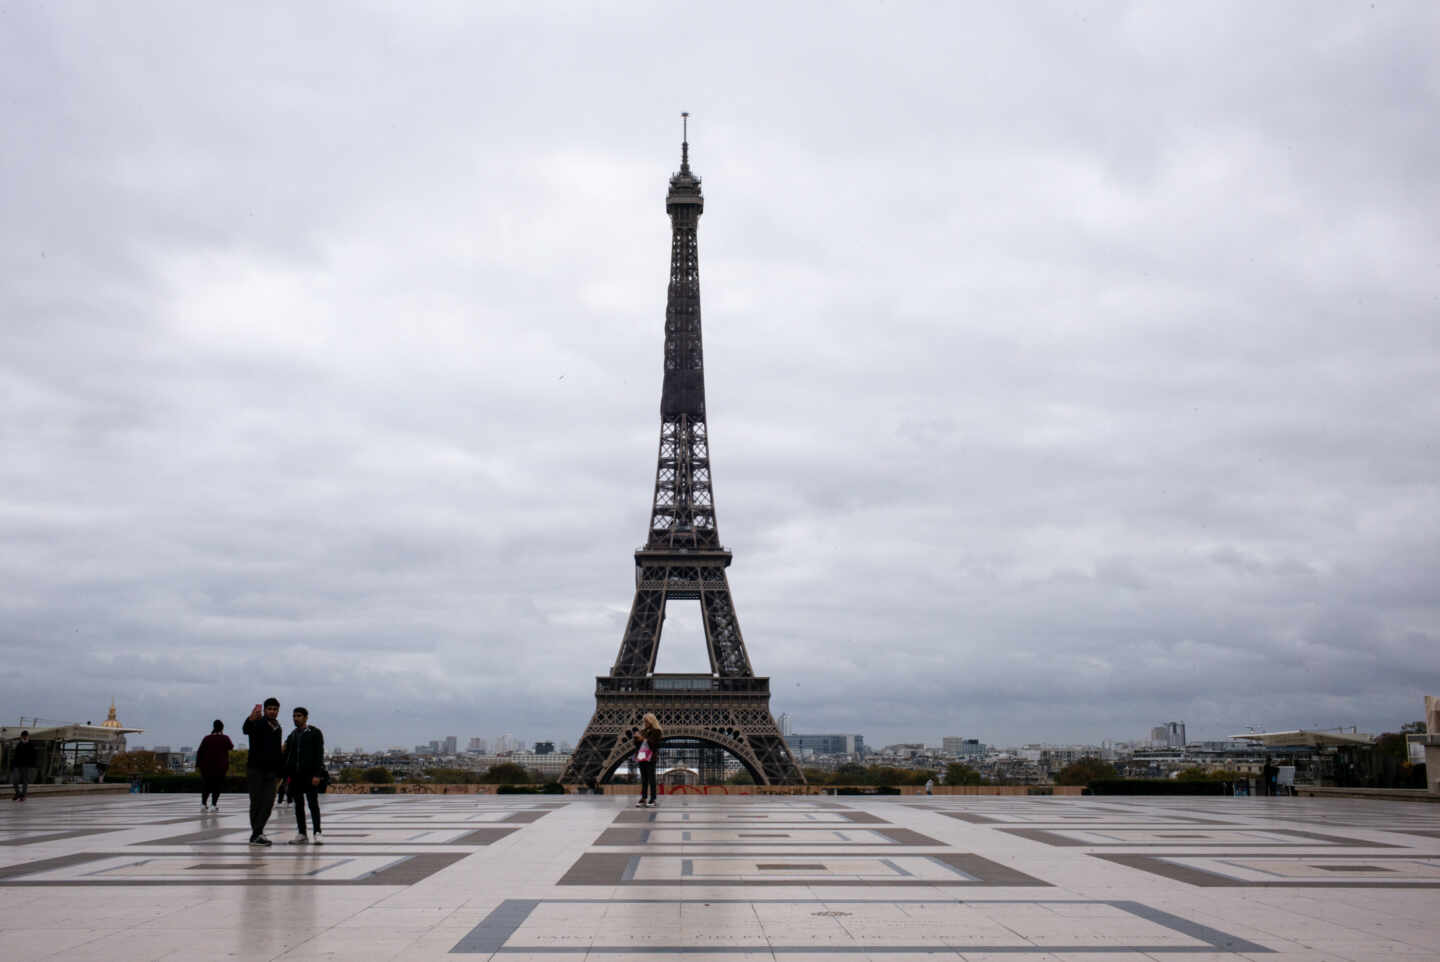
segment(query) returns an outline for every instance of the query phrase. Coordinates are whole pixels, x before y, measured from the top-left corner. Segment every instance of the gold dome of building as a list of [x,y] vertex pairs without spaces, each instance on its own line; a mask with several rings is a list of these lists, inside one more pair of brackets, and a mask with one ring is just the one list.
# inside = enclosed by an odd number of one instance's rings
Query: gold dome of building
[[123,726],[117,719],[116,707],[113,699],[109,708],[107,717],[105,721],[101,723],[101,727],[112,728],[122,728]]

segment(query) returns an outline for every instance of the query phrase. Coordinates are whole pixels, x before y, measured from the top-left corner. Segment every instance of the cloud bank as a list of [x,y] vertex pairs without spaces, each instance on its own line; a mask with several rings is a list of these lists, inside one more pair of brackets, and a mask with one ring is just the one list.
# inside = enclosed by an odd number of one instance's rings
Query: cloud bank
[[[1076,6],[1019,11],[879,6],[610,11],[436,4],[412,8],[12,8],[0,37],[7,149],[0,158],[0,647],[3,714],[98,720],[112,696],[143,742],[194,743],[217,715],[234,724],[260,696],[307,704],[334,745],[407,745],[446,734],[575,739],[621,639],[653,478],[669,229],[662,196],[678,157],[679,110],[692,111],[692,162],[705,181],[701,271],[718,519],[750,657],[800,731],[862,731],[871,742],[960,734],[1000,743],[1137,738],[1172,717],[1207,738],[1255,725],[1396,727],[1440,689],[1439,210],[1437,15],[1428,5]],[[698,616],[677,603],[662,639],[661,668],[704,667]]]

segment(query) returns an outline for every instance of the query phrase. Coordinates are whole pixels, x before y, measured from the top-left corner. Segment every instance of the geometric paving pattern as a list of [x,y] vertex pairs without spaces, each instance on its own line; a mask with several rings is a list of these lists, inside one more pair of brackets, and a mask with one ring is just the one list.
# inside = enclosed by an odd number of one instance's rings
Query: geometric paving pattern
[[643,845],[651,847],[666,846],[682,849],[743,847],[749,849],[762,849],[766,847],[856,849],[874,846],[942,846],[938,840],[909,829],[890,827],[852,828],[840,829],[770,825],[758,828],[709,828],[697,826],[686,828],[650,828],[614,827],[606,829],[596,840],[595,845]]
[[657,810],[632,808],[633,796],[323,796],[325,847],[287,846],[294,811],[278,809],[269,828],[274,848],[249,847],[244,798],[226,795],[220,814],[200,813],[197,797],[154,795],[0,802],[0,958],[3,962],[236,958],[275,960],[436,960],[454,955],[507,960],[741,959],[1114,959],[1435,959],[1440,938],[1435,901],[1440,883],[1440,807],[1343,799],[761,796],[663,796]]
[[1233,829],[1209,829],[1175,826],[1167,829],[1149,827],[1136,829],[1116,828],[1092,829],[1028,829],[1004,828],[998,829],[1008,834],[1053,846],[1066,847],[1172,847],[1179,844],[1189,847],[1257,848],[1294,847],[1358,847],[1387,848],[1393,846],[1353,838],[1292,830],[1272,829],[1245,830]]
[[458,854],[338,854],[329,849],[311,849],[258,855],[222,853],[191,854],[123,852],[79,854],[19,864],[0,869],[0,885],[47,886],[248,885],[321,884],[413,885],[465,856]]
[[743,885],[749,887],[832,885],[836,886],[940,887],[948,886],[1047,886],[1044,882],[1016,870],[969,853],[946,853],[934,855],[891,854],[870,856],[785,853],[754,855],[673,855],[585,853],[558,882],[563,885],[662,885],[668,887],[695,885]]
[[[685,953],[819,953],[838,946],[848,954],[858,945],[868,954],[954,952],[1054,957],[1054,953],[1268,953],[1267,948],[1135,902],[969,900],[965,902],[910,900],[868,901],[825,900],[757,901],[533,899],[505,901],[453,947],[452,953],[514,953],[587,952],[592,955],[629,953],[656,956]],[[619,929],[613,923],[613,907],[638,906],[651,920],[642,930]],[[1051,912],[1053,924],[1044,934],[1034,931],[1033,916],[1037,906]]]
[[1095,857],[1193,885],[1205,887],[1366,888],[1440,888],[1440,856],[1366,855],[1280,855],[1240,854],[1227,856],[1131,854],[1097,854]]
[[[518,827],[504,826],[475,828],[467,825],[446,826],[432,823],[400,827],[384,825],[374,827],[341,822],[338,829],[332,829],[328,822],[324,824],[326,845],[373,846],[489,845],[517,831]],[[248,849],[249,827],[230,829],[211,829],[136,843],[151,846],[169,846],[202,844],[239,846]]]

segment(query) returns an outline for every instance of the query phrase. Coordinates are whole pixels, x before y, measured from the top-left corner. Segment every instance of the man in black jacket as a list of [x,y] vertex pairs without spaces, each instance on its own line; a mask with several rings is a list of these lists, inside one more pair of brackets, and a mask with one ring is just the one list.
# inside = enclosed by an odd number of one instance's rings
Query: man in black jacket
[[[290,795],[294,804],[298,832],[290,844],[323,844],[318,796],[325,776],[323,735],[319,729],[309,725],[307,708],[297,706],[293,711],[294,728],[286,741],[284,750],[285,772],[290,780]],[[313,838],[306,834],[305,808],[308,803],[313,827]]]
[[18,741],[12,749],[10,765],[10,780],[15,792],[13,800],[19,802],[25,801],[28,793],[28,784],[34,777],[34,771],[38,764],[36,747],[30,740],[28,730],[23,730]]
[[242,726],[242,732],[249,737],[249,751],[247,763],[247,786],[250,798],[251,845],[269,846],[272,842],[264,836],[263,831],[273,808],[276,786],[282,767],[281,742],[281,726],[277,719],[280,706],[278,699],[272,697],[265,700],[263,706],[256,704]]

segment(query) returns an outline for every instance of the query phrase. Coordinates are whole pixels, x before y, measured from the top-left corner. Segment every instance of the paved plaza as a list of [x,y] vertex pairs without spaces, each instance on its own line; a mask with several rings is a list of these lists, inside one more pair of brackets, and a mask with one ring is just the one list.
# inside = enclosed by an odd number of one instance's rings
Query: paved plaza
[[289,810],[277,810],[271,825],[272,849],[250,847],[244,797],[226,796],[219,815],[201,814],[198,796],[149,795],[35,799],[0,806],[0,957],[9,962],[36,960],[379,959],[623,960],[628,959],[997,959],[1437,959],[1440,951],[1440,806],[1330,799],[670,796],[655,810],[633,809],[633,796],[326,796],[324,847],[285,846],[295,824]]

